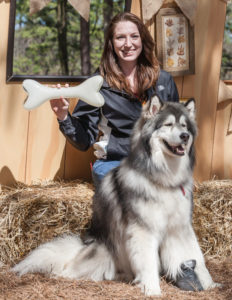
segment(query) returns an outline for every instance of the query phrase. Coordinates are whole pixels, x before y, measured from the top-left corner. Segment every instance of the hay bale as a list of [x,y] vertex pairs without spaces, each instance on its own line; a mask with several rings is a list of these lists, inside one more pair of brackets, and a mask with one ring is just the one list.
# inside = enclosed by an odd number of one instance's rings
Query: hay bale
[[[0,261],[6,264],[15,264],[31,250],[40,244],[65,233],[83,233],[88,227],[92,212],[92,198],[94,191],[93,185],[77,180],[70,182],[40,182],[28,186],[21,184],[13,188],[3,187],[0,190]],[[228,256],[232,254],[231,247],[232,228],[231,224],[232,216],[232,181],[218,181],[214,180],[195,185],[194,194],[194,198],[195,206],[193,218],[193,225],[199,240],[203,252],[208,256]]]
[[6,264],[14,264],[27,254],[32,249],[36,247],[40,244],[64,233],[81,233],[87,228],[92,212],[91,208],[93,192],[93,185],[79,181],[72,182],[42,182],[28,186],[21,184],[14,188],[3,187],[0,196],[0,261]]
[[212,181],[207,181],[200,184],[195,184],[194,193],[194,204],[193,225],[201,247],[205,255],[213,257],[227,257],[232,255],[232,180],[210,180]]

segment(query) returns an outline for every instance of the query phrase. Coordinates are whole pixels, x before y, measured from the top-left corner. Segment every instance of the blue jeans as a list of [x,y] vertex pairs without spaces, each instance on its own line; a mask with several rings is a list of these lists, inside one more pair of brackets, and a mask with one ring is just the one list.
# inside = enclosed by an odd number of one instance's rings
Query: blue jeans
[[103,178],[109,171],[118,166],[119,166],[120,162],[121,161],[115,161],[100,159],[102,160],[98,160],[93,164],[92,171],[92,176],[95,187],[97,187]]

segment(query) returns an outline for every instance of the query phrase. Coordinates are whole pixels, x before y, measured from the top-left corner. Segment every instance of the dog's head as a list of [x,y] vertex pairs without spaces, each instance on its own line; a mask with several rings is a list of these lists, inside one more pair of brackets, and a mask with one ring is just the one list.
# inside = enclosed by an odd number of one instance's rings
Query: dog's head
[[196,134],[195,111],[195,103],[194,99],[189,99],[185,104],[168,102],[163,103],[157,96],[154,96],[144,109],[142,114],[147,123],[148,127],[152,126],[154,130],[152,139],[150,139],[156,143],[159,142],[159,144],[162,149],[167,155],[176,156],[183,156],[189,152],[193,143]]
[[[185,103],[163,102],[155,95],[143,108],[140,120],[138,122],[134,132],[134,138],[132,139],[132,143],[136,144],[136,141],[142,140],[145,148],[147,152],[161,151],[168,156],[181,157],[192,154],[193,158],[194,156],[193,144],[197,131],[195,119],[195,103],[194,99],[190,99]],[[194,157],[191,161],[194,162]]]

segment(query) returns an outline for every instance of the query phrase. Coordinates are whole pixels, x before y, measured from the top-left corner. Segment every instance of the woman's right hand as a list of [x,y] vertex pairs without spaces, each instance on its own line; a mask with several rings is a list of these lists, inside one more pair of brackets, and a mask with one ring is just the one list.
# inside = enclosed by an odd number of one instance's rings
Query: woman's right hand
[[[66,99],[62,97],[58,99],[54,99],[50,100],[50,104],[52,109],[56,115],[57,117],[60,121],[64,121],[67,118],[69,109],[69,101]],[[56,86],[52,86],[55,88],[61,88],[61,85],[59,84]],[[69,87],[68,83],[67,85],[66,83],[65,87]]]

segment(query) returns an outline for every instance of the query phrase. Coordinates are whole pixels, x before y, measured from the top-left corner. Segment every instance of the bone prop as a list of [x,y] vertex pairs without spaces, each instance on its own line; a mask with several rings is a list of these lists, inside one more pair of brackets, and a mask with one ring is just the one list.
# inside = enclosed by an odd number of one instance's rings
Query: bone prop
[[41,84],[34,80],[29,79],[23,80],[23,86],[24,90],[28,93],[28,97],[24,100],[24,108],[27,110],[31,110],[38,107],[45,102],[53,99],[57,99],[61,97],[68,98],[78,98],[91,105],[97,107],[101,107],[104,103],[104,98],[99,92],[103,82],[103,77],[99,75],[89,78],[79,85],[72,87],[53,88],[45,86]]

